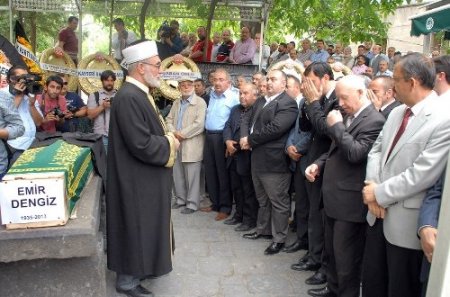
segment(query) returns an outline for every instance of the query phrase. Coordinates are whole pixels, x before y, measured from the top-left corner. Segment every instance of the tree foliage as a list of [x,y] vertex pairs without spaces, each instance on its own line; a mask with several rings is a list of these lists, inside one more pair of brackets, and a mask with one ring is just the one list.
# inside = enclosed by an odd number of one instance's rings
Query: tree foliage
[[343,42],[355,41],[353,42],[375,39],[382,39],[386,38],[388,26],[383,20],[385,16],[394,12],[396,8],[404,2],[403,0],[289,0],[274,0],[273,7],[271,11],[267,29],[269,39],[275,39],[281,32],[289,32],[300,38],[304,36]]

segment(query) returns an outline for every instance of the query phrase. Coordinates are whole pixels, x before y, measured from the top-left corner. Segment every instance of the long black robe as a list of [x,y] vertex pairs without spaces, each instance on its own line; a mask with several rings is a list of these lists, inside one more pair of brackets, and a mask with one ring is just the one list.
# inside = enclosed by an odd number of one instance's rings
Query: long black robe
[[155,111],[144,92],[132,83],[125,82],[114,98],[111,110],[107,170],[107,189],[106,198],[107,220],[107,246],[108,268],[118,273],[140,277],[152,275],[157,276],[166,274],[172,270],[172,254],[171,221],[170,217],[171,207],[171,195],[172,169],[163,166],[168,162],[170,154],[170,143],[164,135],[164,130]]

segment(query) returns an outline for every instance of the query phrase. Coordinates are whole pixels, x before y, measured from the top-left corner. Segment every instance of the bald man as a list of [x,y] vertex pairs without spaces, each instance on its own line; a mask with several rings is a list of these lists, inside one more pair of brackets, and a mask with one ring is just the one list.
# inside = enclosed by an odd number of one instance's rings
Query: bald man
[[229,62],[235,64],[245,64],[252,63],[252,59],[255,54],[256,50],[256,45],[254,41],[250,36],[250,30],[246,27],[241,28],[241,40],[237,41],[230,54]]
[[385,119],[373,106],[367,96],[367,91],[363,79],[355,75],[349,75],[338,81],[335,91],[339,101],[339,105],[345,114],[344,118],[339,110],[331,110],[327,116],[328,133],[333,141],[328,151],[306,168],[305,176],[312,183],[318,175],[323,176],[322,188],[325,217],[325,248],[330,258],[327,270],[327,276],[328,286],[320,289],[312,289],[307,292],[313,296],[359,296],[360,288],[360,273],[364,248],[367,209],[362,200],[362,190],[364,185],[367,157],[371,148],[383,126]]

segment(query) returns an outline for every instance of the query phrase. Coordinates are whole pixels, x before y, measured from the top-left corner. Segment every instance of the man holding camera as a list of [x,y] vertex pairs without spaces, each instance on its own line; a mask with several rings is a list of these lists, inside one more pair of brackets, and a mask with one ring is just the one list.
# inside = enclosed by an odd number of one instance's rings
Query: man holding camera
[[168,24],[166,20],[158,30],[158,35],[160,40],[157,44],[159,54],[162,61],[168,57],[169,57],[179,53],[183,50],[183,42],[180,37],[178,33],[179,24],[175,19]]
[[52,75],[47,78],[44,88],[44,93],[36,95],[36,99],[38,102],[44,118],[40,126],[40,130],[50,133],[55,133],[57,130],[57,126],[64,124],[66,109],[67,111],[65,98],[61,95],[61,91],[63,86],[63,80],[60,76]]
[[63,86],[61,91],[61,95],[65,97],[67,110],[65,114],[65,120],[63,125],[58,129],[62,132],[74,132],[79,131],[79,123],[80,123],[79,119],[85,117],[87,114],[87,108],[81,97],[77,93],[68,91],[68,81],[64,74],[60,76],[63,80]]
[[114,97],[117,91],[114,88],[114,84],[116,80],[116,76],[114,72],[110,70],[106,70],[101,73],[100,77],[102,84],[102,89],[89,95],[87,105],[87,114],[88,118],[94,121],[93,126],[93,132],[97,134],[103,135],[103,142],[106,152],[108,145],[108,139],[110,116],[110,109],[113,97]]

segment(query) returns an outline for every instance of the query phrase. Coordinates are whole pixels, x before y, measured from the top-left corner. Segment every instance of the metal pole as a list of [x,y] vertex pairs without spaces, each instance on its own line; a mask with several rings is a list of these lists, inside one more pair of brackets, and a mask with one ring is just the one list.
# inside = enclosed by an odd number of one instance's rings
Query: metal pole
[[10,27],[10,41],[14,46],[15,42],[13,34],[13,20],[12,13],[13,15],[12,4],[12,0],[9,0],[9,11]]
[[79,36],[80,36],[79,41],[79,51],[78,60],[79,62],[82,58],[82,47],[83,31],[83,27],[82,23],[83,13],[82,0],[79,0]]
[[109,55],[112,55],[112,24],[114,13],[114,0],[112,0],[111,3],[110,19],[109,36]]

